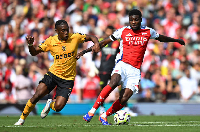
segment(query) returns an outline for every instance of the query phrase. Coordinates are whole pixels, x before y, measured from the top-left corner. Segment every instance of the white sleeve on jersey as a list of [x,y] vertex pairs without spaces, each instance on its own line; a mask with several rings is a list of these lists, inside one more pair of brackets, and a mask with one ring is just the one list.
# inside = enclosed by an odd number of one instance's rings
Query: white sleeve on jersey
[[159,37],[159,35],[154,29],[147,27],[146,28],[150,29],[150,33],[151,35],[150,39],[155,39]]
[[108,37],[113,41],[120,39],[121,39],[122,31],[127,27],[123,27],[117,30],[111,35]]

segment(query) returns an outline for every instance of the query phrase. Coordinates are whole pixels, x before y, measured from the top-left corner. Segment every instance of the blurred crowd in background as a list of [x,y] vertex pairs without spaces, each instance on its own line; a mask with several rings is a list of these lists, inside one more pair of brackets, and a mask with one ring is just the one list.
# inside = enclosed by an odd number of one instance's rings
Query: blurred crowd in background
[[[36,56],[31,56],[29,52],[25,37],[31,34],[35,39],[34,46],[38,46],[43,41],[51,35],[56,35],[54,25],[57,20],[63,19],[67,21],[69,25],[71,34],[77,32],[87,34],[91,34],[100,38],[104,35],[106,27],[111,26],[117,29],[129,24],[128,11],[137,7],[143,14],[142,25],[150,27],[154,29],[160,34],[166,35],[175,38],[182,38],[185,42],[187,46],[182,46],[177,43],[164,43],[154,40],[149,41],[141,70],[141,82],[139,94],[133,96],[131,100],[138,102],[163,102],[174,101],[179,102],[200,101],[200,20],[200,2],[197,0],[0,0],[0,103],[22,103],[31,98],[37,86],[39,81],[48,70],[53,62],[53,57],[48,53],[42,53]],[[98,71],[101,61],[101,52],[95,56],[91,53],[87,53],[77,61],[77,75],[75,81],[75,85],[72,93],[69,102],[77,103],[94,101],[97,97],[100,89]],[[119,86],[105,102],[115,101],[115,99],[118,95]],[[78,52],[93,45],[91,41],[79,45]],[[42,99],[52,98],[55,93],[54,91]]]

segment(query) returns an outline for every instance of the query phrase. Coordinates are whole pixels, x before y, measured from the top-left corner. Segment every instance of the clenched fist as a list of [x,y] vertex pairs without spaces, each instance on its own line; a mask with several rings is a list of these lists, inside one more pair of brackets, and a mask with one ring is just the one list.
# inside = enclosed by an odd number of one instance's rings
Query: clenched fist
[[32,45],[34,41],[34,37],[30,36],[28,36],[27,35],[26,40],[29,45]]

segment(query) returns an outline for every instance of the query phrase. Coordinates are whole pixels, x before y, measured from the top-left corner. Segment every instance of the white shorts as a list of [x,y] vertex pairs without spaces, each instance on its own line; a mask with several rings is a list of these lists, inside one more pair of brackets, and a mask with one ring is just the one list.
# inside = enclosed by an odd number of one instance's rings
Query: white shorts
[[138,93],[138,86],[141,78],[140,69],[138,69],[134,67],[129,64],[122,62],[124,61],[119,61],[115,66],[113,70],[111,75],[114,75],[112,74],[116,73],[121,75],[121,82],[119,82],[119,86],[121,83],[122,89],[127,88],[131,89],[134,93]]

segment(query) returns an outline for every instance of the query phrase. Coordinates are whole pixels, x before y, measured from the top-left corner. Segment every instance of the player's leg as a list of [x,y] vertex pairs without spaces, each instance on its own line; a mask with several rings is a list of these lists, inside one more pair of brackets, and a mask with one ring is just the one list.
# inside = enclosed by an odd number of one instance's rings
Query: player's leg
[[121,75],[116,73],[115,72],[112,76],[110,81],[108,85],[105,86],[99,95],[91,110],[85,115],[83,117],[84,120],[88,122],[90,122],[90,121],[94,115],[94,114],[99,107],[104,101],[108,96],[118,85],[121,79]]
[[50,110],[50,108],[56,112],[58,112],[62,110],[66,104],[67,103],[67,99],[66,98],[61,96],[57,96],[55,99],[55,101],[51,100],[53,99],[48,99],[46,104],[44,108],[41,113],[41,118],[44,119],[48,114]]
[[124,110],[130,114],[130,116],[137,116],[138,114],[133,112],[128,106],[128,105],[127,101],[124,106]]
[[[127,112],[132,116],[137,116],[138,114],[133,112],[128,106],[128,105],[127,101],[124,106],[124,110]],[[119,89],[119,94],[120,96],[120,92],[122,89],[120,85],[120,87],[118,86],[120,90]]]
[[[108,82],[111,78],[111,77],[110,73],[103,72],[99,74],[100,80],[100,84],[101,92],[102,90],[108,83]],[[100,115],[105,112],[105,110],[104,103],[102,103],[100,107],[99,113]]]
[[99,116],[99,118],[100,122],[104,125],[110,125],[107,121],[107,117],[113,114],[123,108],[126,103],[131,96],[133,95],[133,91],[131,89],[127,88],[124,89],[120,91],[120,95],[119,99],[115,101],[112,105],[106,112]]
[[52,110],[56,111],[57,112],[61,111],[64,107],[66,104],[68,99],[65,97],[61,96],[57,96],[56,99],[55,103],[54,101],[52,102],[50,108],[51,106]]
[[107,121],[107,117],[113,114],[123,108],[125,104],[128,100],[133,94],[138,92],[138,88],[140,77],[140,70],[131,66],[132,65],[127,64],[123,62],[120,63],[121,68],[119,74],[120,72],[122,84],[122,90],[120,91],[120,95],[119,99],[115,101],[109,109],[99,117],[100,122],[104,125],[109,125],[109,123]]
[[[52,101],[50,104],[50,108],[55,111],[58,112],[62,110],[66,104],[72,91],[72,89],[67,87],[66,89],[66,87],[64,88],[57,87],[56,92],[55,101]],[[72,85],[71,87],[73,87]]]
[[37,88],[35,93],[31,99],[29,100],[28,101],[22,113],[22,115],[21,115],[19,120],[13,125],[23,125],[25,121],[25,120],[29,114],[34,108],[37,102],[43,97],[47,94],[49,93],[49,91],[47,87],[44,83],[40,83]]
[[55,97],[56,101],[51,100],[49,103],[47,100],[47,103],[42,112],[41,113],[41,118],[45,118],[49,112],[50,110],[50,108],[55,111],[58,112],[62,110],[66,104],[72,91],[72,89],[74,85],[74,81],[72,80],[64,80],[57,77],[54,78],[57,83],[56,95]]

